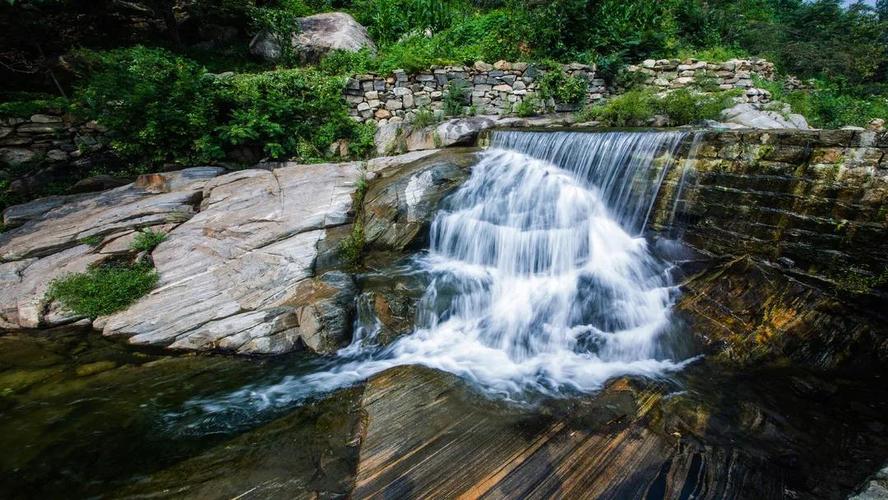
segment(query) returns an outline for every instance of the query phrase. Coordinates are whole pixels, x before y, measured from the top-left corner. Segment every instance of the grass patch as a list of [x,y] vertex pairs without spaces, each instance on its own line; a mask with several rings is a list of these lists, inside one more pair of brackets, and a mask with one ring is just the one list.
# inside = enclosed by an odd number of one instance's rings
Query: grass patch
[[649,89],[635,89],[612,98],[601,104],[596,104],[581,111],[576,118],[582,122],[596,120],[601,121],[604,125],[618,127],[643,126],[655,115],[664,115],[667,119],[668,125],[677,126],[690,124],[708,119],[718,119],[721,111],[733,105],[733,98],[740,92],[735,90],[709,93],[701,93],[682,88],[660,97]]
[[136,235],[130,246],[132,250],[140,252],[151,252],[161,243],[166,240],[167,236],[166,234],[149,228],[141,231]]
[[158,276],[152,267],[146,264],[134,265],[109,265],[92,268],[83,273],[66,275],[51,282],[46,295],[47,300],[55,300],[74,313],[91,318],[109,314],[123,309],[151,291],[158,281]]
[[77,240],[82,244],[88,245],[92,247],[96,247],[100,245],[104,238],[98,235],[93,235]]
[[362,177],[358,182],[355,194],[354,206],[356,207],[355,221],[350,235],[340,243],[339,250],[339,255],[349,267],[356,267],[360,262],[365,243],[363,224],[363,203],[368,187],[366,179]]

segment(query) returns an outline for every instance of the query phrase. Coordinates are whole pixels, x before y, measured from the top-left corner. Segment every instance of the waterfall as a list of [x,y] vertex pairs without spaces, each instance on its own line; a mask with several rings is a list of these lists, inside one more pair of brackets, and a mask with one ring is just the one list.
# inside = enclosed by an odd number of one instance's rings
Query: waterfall
[[467,182],[447,199],[431,225],[430,248],[414,262],[431,280],[417,307],[415,331],[384,348],[361,344],[373,337],[374,325],[362,324],[353,344],[341,351],[338,363],[328,369],[263,388],[248,388],[229,396],[226,405],[250,400],[258,406],[286,404],[313,392],[349,385],[395,365],[418,364],[450,372],[469,380],[488,393],[520,401],[530,394],[553,396],[598,390],[607,379],[623,375],[656,376],[682,367],[681,355],[671,348],[670,310],[677,291],[669,279],[668,265],[652,256],[641,234],[674,152],[686,134],[682,132],[617,132],[594,134],[562,132],[495,132],[491,148],[483,153]]

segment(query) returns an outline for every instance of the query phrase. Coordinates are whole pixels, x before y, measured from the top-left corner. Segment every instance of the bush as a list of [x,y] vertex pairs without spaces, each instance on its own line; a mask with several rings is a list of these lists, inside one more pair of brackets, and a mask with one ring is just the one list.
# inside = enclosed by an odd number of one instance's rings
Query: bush
[[588,89],[588,81],[582,77],[576,76],[569,76],[556,67],[549,70],[540,78],[540,94],[543,99],[554,99],[556,103],[573,104],[580,104],[586,97]]
[[46,296],[47,300],[55,300],[74,313],[91,318],[110,314],[125,308],[152,290],[158,281],[158,276],[151,266],[143,264],[131,265],[109,265],[92,268],[84,273],[72,274],[62,277],[51,282]]
[[342,92],[344,81],[343,77],[326,75],[313,70],[289,69],[215,77],[192,62],[160,49],[135,47],[100,54],[85,53],[90,76],[77,94],[79,106],[88,115],[108,127],[111,146],[119,155],[133,163],[162,164],[170,161],[189,164],[218,161],[237,148],[247,147],[274,159],[296,156],[303,160],[315,160],[329,156],[328,146],[338,139],[346,139],[355,143],[355,151],[366,151],[367,130],[350,118]]
[[727,91],[712,93],[699,93],[684,88],[659,96],[649,89],[635,89],[584,110],[578,116],[578,121],[598,120],[609,126],[623,127],[632,126],[641,126],[657,114],[666,116],[669,125],[674,126],[686,125],[707,119],[717,119],[722,110],[733,105],[733,98],[738,91]]
[[14,93],[3,97],[5,102],[0,102],[0,118],[10,117],[13,118],[28,118],[34,114],[43,113],[48,111],[65,112],[69,110],[70,104],[68,100],[61,97],[42,94],[18,93]]
[[464,80],[451,80],[448,84],[443,97],[443,102],[444,112],[446,116],[461,116],[463,113],[463,108],[467,103],[470,93],[470,86],[468,82]]
[[662,97],[655,99],[656,114],[661,114],[668,117],[669,125],[675,126],[689,124],[709,119],[718,119],[721,111],[734,105],[733,97],[738,93],[731,91],[708,93],[704,94],[685,89],[680,89],[669,93]]
[[786,92],[783,81],[767,81],[756,78],[755,85],[771,92],[773,100],[788,103],[795,113],[802,114],[813,127],[829,129],[835,129],[850,125],[855,126],[865,126],[874,118],[888,119],[888,97],[881,95],[855,94],[849,89],[844,89],[821,80],[813,80],[813,90]]
[[298,64],[298,56],[291,43],[293,36],[297,34],[299,30],[298,18],[311,14],[311,9],[300,0],[278,0],[268,5],[257,7],[251,7],[248,12],[251,22],[251,28],[256,33],[263,32],[269,34],[281,48],[281,55],[280,62],[287,64]]
[[434,112],[427,108],[424,107],[417,110],[412,119],[411,122],[412,127],[419,129],[427,127],[438,122],[438,120]]
[[538,114],[540,106],[539,100],[535,94],[527,94],[515,107],[514,112],[520,117],[530,117]]
[[577,120],[582,121],[598,120],[610,126],[620,127],[635,126],[644,123],[656,114],[656,98],[653,92],[647,89],[637,89],[609,99],[604,104],[597,104],[582,111]]
[[221,157],[221,151],[210,147],[215,112],[212,93],[212,83],[200,66],[164,50],[138,46],[127,49],[120,49],[102,53],[81,52],[82,59],[86,64],[89,77],[77,94],[79,109],[89,117],[95,119],[109,129],[108,135],[112,149],[125,160],[158,163],[170,161],[205,162]]
[[150,252],[154,250],[159,244],[166,240],[167,236],[166,234],[158,231],[157,232],[149,228],[138,232],[135,237],[130,246],[131,250],[142,252],[140,251]]
[[358,21],[367,26],[370,34],[373,39],[384,43],[396,41],[409,33],[421,33],[428,30],[434,33],[444,30],[450,26],[463,6],[459,0],[359,0],[355,2],[354,9]]
[[223,149],[232,146],[246,146],[263,150],[270,158],[281,158],[295,155],[304,160],[322,159],[328,155],[328,147],[335,141],[342,138],[353,140],[358,138],[358,124],[349,117],[342,93],[344,82],[342,78],[326,76],[314,71],[292,69],[237,75],[216,81],[214,87],[217,110],[220,114],[219,125],[215,128],[214,143],[208,147]]

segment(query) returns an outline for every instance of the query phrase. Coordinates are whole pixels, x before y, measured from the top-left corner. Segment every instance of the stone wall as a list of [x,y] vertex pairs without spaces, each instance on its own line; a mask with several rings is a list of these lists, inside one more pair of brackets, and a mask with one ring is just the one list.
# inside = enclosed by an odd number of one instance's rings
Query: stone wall
[[[345,93],[351,115],[360,121],[381,124],[411,121],[418,109],[427,109],[443,117],[444,97],[452,81],[466,81],[468,97],[464,111],[484,115],[505,115],[513,113],[516,106],[530,95],[538,94],[539,88],[538,79],[547,71],[536,65],[501,61],[491,65],[480,61],[471,66],[432,67],[428,71],[412,74],[397,70],[391,75],[366,74],[353,76],[347,81]],[[692,59],[685,60],[646,60],[640,64],[626,67],[630,81],[635,81],[634,74],[640,82],[665,92],[694,85],[706,91],[737,89],[743,89],[743,102],[765,103],[771,100],[769,91],[754,87],[753,74],[770,81],[774,76],[774,64],[760,59],[738,60],[714,63]],[[575,111],[584,104],[594,103],[608,96],[608,90],[603,79],[597,78],[595,66],[574,63],[562,66],[561,70],[571,76],[579,76],[589,81],[586,101],[578,105],[557,104],[551,101],[544,104],[556,111]]]
[[696,85],[715,90],[744,89],[747,102],[768,102],[771,98],[770,92],[755,87],[753,79],[754,74],[766,80],[772,80],[774,76],[774,64],[762,59],[735,59],[719,63],[708,62],[695,59],[680,60],[676,59],[666,59],[658,60],[648,59],[637,65],[631,65],[626,68],[628,75],[636,75],[641,82],[663,91],[672,90]]
[[[374,121],[378,124],[393,122],[410,121],[418,109],[424,109],[443,114],[445,93],[452,81],[464,81],[467,86],[467,102],[465,112],[472,108],[479,115],[500,115],[509,113],[528,96],[538,93],[538,79],[547,71],[531,64],[500,61],[492,65],[478,61],[472,66],[435,67],[425,72],[414,74],[397,71],[388,76],[372,74],[356,75],[348,80],[345,92],[351,115],[362,121]],[[604,97],[606,90],[603,80],[595,77],[595,67],[581,64],[568,64],[561,69],[571,76],[578,76],[588,81],[588,93],[587,102],[594,102]],[[550,105],[557,111],[577,110],[579,106]]]
[[68,115],[52,111],[33,115],[29,118],[0,118],[0,168],[38,161],[59,164],[80,158],[84,154],[96,152],[103,148],[102,134],[104,130],[93,121],[77,121]]
[[[888,269],[888,168],[888,133],[845,130],[821,131],[750,131],[702,132],[692,160],[687,160],[693,141],[688,138],[662,188],[650,227],[656,230],[671,232],[698,248],[717,254],[747,254],[775,262],[799,272],[838,281],[878,276]],[[677,189],[683,176],[683,188]]]

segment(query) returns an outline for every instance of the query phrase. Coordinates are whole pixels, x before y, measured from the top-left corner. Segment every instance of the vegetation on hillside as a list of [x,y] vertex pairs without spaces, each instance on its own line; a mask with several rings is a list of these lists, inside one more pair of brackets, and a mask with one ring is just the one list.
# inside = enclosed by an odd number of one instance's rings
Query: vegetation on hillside
[[[122,4],[107,0],[8,0],[0,4],[0,24],[10,28],[0,35],[0,73],[10,83],[0,108],[1,116],[23,116],[45,107],[62,108],[96,120],[110,130],[111,146],[132,172],[164,165],[222,161],[249,163],[263,157],[316,161],[332,157],[331,142],[348,140],[350,156],[361,157],[371,152],[373,129],[350,120],[340,90],[348,74],[372,71],[419,70],[434,64],[505,60],[595,63],[604,77],[618,80],[622,66],[649,58],[696,57],[708,60],[757,55],[775,62],[780,73],[811,81],[812,90],[785,92],[779,81],[768,86],[776,98],[790,103],[816,126],[863,125],[874,117],[886,115],[888,88],[888,0],[879,0],[875,8],[859,3],[846,7],[836,0],[555,0],[541,2],[526,0],[194,0],[184,5],[173,0],[141,0],[155,19],[143,23],[144,11],[120,11]],[[275,65],[248,57],[248,38],[260,31],[272,32],[283,41],[293,35],[297,17],[330,10],[347,11],[366,26],[379,47],[378,52],[332,53],[315,67],[300,67],[295,57],[286,53]],[[694,93],[681,93],[668,99],[656,99],[640,91],[587,113],[620,123],[635,105],[666,114],[675,123],[710,115],[720,96],[698,103]],[[566,103],[580,100],[581,86],[556,72],[544,80],[543,93]],[[526,115],[539,111],[533,102],[514,111]],[[458,92],[450,94],[454,111],[462,106]],[[697,108],[690,117],[682,109],[693,104]],[[21,95],[21,91],[38,90],[44,95]]]

